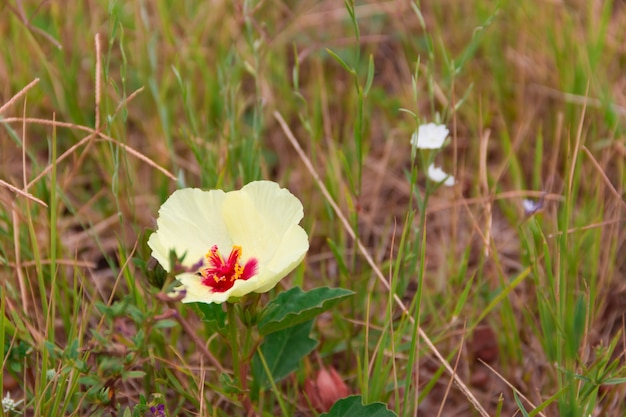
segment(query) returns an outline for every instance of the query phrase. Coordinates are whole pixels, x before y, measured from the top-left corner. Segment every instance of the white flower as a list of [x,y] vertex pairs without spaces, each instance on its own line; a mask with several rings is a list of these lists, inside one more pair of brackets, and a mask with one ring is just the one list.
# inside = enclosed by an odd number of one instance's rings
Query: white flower
[[302,261],[309,247],[307,234],[298,224],[304,215],[301,202],[287,190],[270,181],[257,181],[245,185],[241,190],[228,192],[217,190],[206,191],[190,188],[175,191],[160,208],[156,232],[151,235],[148,242],[152,255],[166,270],[170,270],[170,251],[174,250],[178,257],[184,256],[183,267],[195,269],[179,274],[176,278],[182,285],[177,291],[185,290],[184,302],[222,303],[232,297],[240,297],[252,292],[262,293],[270,290]]
[[433,163],[428,168],[427,172],[428,178],[435,182],[439,183],[443,181],[444,185],[449,186],[453,186],[455,183],[455,179],[452,175],[445,173],[440,167],[436,167]]
[[418,130],[414,132],[411,138],[411,144],[419,149],[440,149],[443,145],[449,133],[448,128],[444,125],[438,125],[434,123],[427,123],[419,126]]
[[24,401],[22,400],[16,402],[10,397],[10,393],[8,392],[7,391],[5,396],[2,400],[2,408],[4,413],[15,412],[13,413],[21,414],[21,409],[20,411],[17,407]]

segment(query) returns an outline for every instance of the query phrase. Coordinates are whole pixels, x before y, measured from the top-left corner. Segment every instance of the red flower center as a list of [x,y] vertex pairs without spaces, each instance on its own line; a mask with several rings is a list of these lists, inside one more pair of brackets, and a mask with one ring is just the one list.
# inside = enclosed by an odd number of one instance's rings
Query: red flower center
[[203,284],[211,288],[215,292],[224,292],[232,288],[237,279],[247,280],[257,273],[258,261],[254,258],[249,259],[244,266],[239,262],[242,254],[242,247],[234,245],[227,259],[224,258],[220,253],[217,245],[213,245],[206,255],[208,266],[201,269],[198,273],[201,277]]

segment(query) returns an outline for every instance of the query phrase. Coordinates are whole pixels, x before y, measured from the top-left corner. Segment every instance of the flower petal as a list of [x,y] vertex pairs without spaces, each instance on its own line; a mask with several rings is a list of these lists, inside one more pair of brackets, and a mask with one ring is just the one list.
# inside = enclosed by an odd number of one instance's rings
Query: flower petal
[[185,296],[182,300],[183,303],[201,302],[204,303],[221,303],[225,302],[232,297],[241,297],[254,291],[258,285],[254,278],[247,280],[236,280],[231,288],[223,292],[214,292],[211,287],[204,285],[198,275],[189,273],[183,273],[176,276],[177,279],[182,285],[174,290],[177,291],[185,290]]
[[202,259],[210,247],[215,244],[221,247],[230,247],[232,242],[228,235],[226,226],[220,214],[226,194],[221,190],[204,191],[199,189],[188,188],[175,191],[160,208],[157,223],[157,231],[151,235],[148,241],[148,245],[153,251],[152,255],[169,272],[169,251],[174,249],[179,257],[185,255],[184,266],[190,266]]
[[453,176],[444,172],[440,167],[436,167],[433,163],[428,168],[427,173],[428,177],[433,181],[439,183],[443,181],[444,185],[448,186],[452,186],[455,184],[455,180]]
[[448,128],[444,125],[438,125],[434,123],[427,123],[419,126],[417,131],[413,133],[411,140],[412,145],[420,149],[440,149],[443,145],[449,133]]
[[259,261],[260,268],[274,257],[280,243],[288,229],[297,224],[303,217],[302,203],[286,189],[282,189],[275,183],[267,181],[257,181],[247,185],[238,192],[228,193],[223,205],[222,214],[229,234],[234,244],[240,245],[243,249],[242,260],[245,261],[248,257],[253,256]]
[[[259,293],[269,291],[283,278],[290,272],[303,260],[305,255],[309,248],[308,236],[304,230],[299,225],[293,225],[291,229],[285,234],[277,249],[276,254],[266,267],[261,270],[258,278],[259,282],[259,287],[254,291]],[[260,275],[267,270],[268,276]]]
[[251,291],[260,292],[268,291],[301,262],[308,249],[308,238],[305,231],[297,224],[303,217],[302,203],[286,189],[282,189],[275,183],[267,181],[257,181],[244,186],[239,193],[229,193],[223,207],[224,218],[233,241],[244,248],[242,259],[252,255],[258,259],[259,267],[257,275],[247,281],[237,284],[233,289],[233,296],[242,296]]
[[233,291],[234,287],[224,292],[213,292],[211,287],[202,284],[201,279],[198,275],[189,273],[183,273],[176,276],[177,280],[183,285],[174,290],[177,291],[185,290],[185,296],[182,301],[184,303],[198,302],[207,303],[221,303],[227,301]]
[[282,234],[293,224],[298,224],[303,217],[303,208],[299,199],[286,189],[280,187],[277,183],[269,181],[256,181],[246,184],[240,191],[248,195],[254,202],[256,210],[263,215],[270,217],[272,221],[277,233]]
[[526,214],[530,215],[534,214],[542,209],[544,205],[543,198],[537,201],[526,199],[522,200],[522,205]]

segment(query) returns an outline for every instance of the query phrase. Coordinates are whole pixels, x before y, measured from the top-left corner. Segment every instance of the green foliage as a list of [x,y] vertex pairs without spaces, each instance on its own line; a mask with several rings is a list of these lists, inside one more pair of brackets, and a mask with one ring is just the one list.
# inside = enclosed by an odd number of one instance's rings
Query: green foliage
[[381,403],[374,403],[366,405],[363,405],[361,396],[355,395],[340,400],[336,402],[328,413],[323,413],[321,417],[393,417],[397,415],[389,410],[385,404]]
[[23,341],[19,340],[15,343],[11,344],[10,340],[5,339],[4,350],[3,358],[4,357],[6,361],[5,366],[7,370],[14,373],[20,373],[23,369],[23,364],[29,353],[32,349]]
[[352,291],[339,288],[331,288],[323,287],[304,292],[299,287],[295,287],[281,293],[266,306],[263,312],[262,317],[259,323],[259,331],[261,335],[265,335],[308,321],[334,306],[338,303],[355,294]]
[[297,369],[301,360],[316,348],[318,341],[309,337],[314,321],[308,321],[272,333],[266,336],[256,353],[252,362],[252,366],[254,381],[257,387],[268,387],[273,383],[277,382],[284,378],[292,372]]
[[198,310],[203,321],[206,325],[209,332],[219,332],[223,331],[226,327],[226,313],[221,305],[212,303],[211,304],[203,303],[190,303]]
[[515,401],[518,406],[521,413],[524,417],[530,417],[528,413],[524,407],[516,391],[514,394]]

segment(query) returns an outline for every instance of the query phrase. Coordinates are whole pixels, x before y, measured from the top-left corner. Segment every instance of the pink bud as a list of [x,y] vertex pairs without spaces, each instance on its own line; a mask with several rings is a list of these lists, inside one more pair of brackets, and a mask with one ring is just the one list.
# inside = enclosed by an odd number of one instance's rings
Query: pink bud
[[338,373],[332,367],[327,370],[323,368],[318,372],[315,381],[309,380],[305,381],[304,389],[313,407],[320,412],[325,412],[329,410],[336,401],[349,395],[349,390],[347,386],[343,381]]

